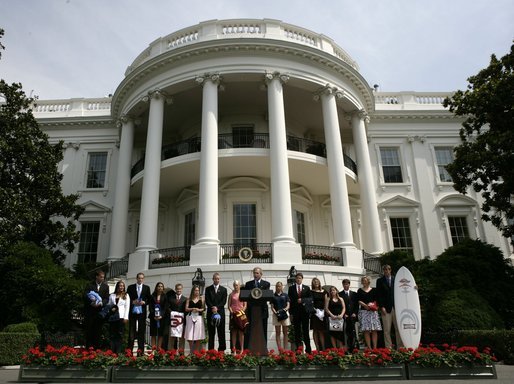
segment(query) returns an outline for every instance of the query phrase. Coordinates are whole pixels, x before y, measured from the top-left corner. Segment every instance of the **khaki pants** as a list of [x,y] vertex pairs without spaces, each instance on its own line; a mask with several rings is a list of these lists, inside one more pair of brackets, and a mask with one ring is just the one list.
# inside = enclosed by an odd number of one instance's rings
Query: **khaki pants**
[[391,328],[394,324],[396,339],[396,347],[403,347],[403,343],[401,339],[398,331],[398,327],[394,307],[390,313],[384,313],[384,311],[381,312],[383,326],[384,342],[386,348],[392,348],[391,332]]

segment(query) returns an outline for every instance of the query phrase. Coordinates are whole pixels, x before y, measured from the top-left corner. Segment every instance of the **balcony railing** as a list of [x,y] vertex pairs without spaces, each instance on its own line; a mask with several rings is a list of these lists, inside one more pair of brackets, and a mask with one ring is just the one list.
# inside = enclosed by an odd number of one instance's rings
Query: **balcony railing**
[[236,244],[220,244],[220,264],[230,264],[253,263],[273,263],[272,247],[271,243],[255,243],[246,245]]
[[342,249],[338,247],[331,247],[327,246],[315,245],[302,244],[302,258],[303,264],[333,265],[343,266],[343,256]]
[[363,255],[364,269],[366,269],[368,273],[375,274],[379,274],[379,276],[382,272],[382,268],[381,264],[380,257],[372,254],[366,253],[364,250],[362,251]]
[[189,266],[190,260],[190,246],[185,246],[179,247],[154,250],[149,253],[149,269],[165,268],[170,267],[174,267]]
[[[270,149],[269,134],[265,133],[255,133],[246,135],[224,134],[218,135],[218,149],[257,148]],[[192,138],[163,146],[161,153],[161,160],[165,160],[192,153],[196,153],[201,151],[201,137]],[[326,147],[324,143],[293,136],[287,136],[287,149],[293,151],[307,153],[326,158]],[[135,163],[131,171],[131,177],[133,177],[144,169],[144,157]],[[357,174],[357,167],[355,162],[348,156],[344,153],[344,163],[347,168]]]

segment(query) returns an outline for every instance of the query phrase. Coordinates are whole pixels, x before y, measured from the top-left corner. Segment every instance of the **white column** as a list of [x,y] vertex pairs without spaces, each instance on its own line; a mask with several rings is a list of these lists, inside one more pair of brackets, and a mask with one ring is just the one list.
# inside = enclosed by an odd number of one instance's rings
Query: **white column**
[[197,226],[198,230],[196,242],[197,245],[206,244],[219,244],[218,225],[218,118],[218,95],[219,75],[212,75],[214,76],[198,78],[197,81],[202,82],[203,86],[202,114],[201,135],[200,179],[199,188],[199,218]]
[[282,82],[286,82],[289,76],[274,74],[266,74],[267,86],[269,123],[270,153],[271,197],[272,223],[272,242],[278,242],[295,243],[293,230],[289,175],[287,151],[287,143],[285,117]]
[[127,233],[130,184],[131,162],[133,146],[134,130],[134,121],[126,116],[120,117],[121,129],[121,134],[118,161],[116,185],[115,190],[115,201],[113,210],[111,230],[110,247],[108,259],[110,261],[122,258],[125,254],[126,237]]
[[163,123],[164,107],[164,96],[160,91],[155,91],[150,94],[150,104],[144,171],[139,228],[139,238],[137,251],[147,251],[157,249],[157,236],[159,199],[160,177],[161,155]]
[[363,216],[363,233],[364,241],[361,247],[369,253],[382,253],[383,251],[380,222],[377,208],[376,193],[376,189],[373,178],[366,133],[365,120],[368,116],[362,111],[352,115],[351,120],[354,145],[356,151],[358,178],[360,189],[361,208]]
[[326,88],[321,94],[321,98],[328,166],[333,227],[335,245],[344,248],[355,248],[353,240],[348,192],[341,139],[336,101],[336,97],[343,97],[343,93],[332,88]]

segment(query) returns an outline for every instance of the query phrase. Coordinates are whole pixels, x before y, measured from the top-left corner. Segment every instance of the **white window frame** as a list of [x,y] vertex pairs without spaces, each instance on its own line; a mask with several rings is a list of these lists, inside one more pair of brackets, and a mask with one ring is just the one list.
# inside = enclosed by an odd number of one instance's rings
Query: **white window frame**
[[[86,220],[81,220],[79,221],[80,225],[80,236],[77,249],[77,262],[81,262],[80,259],[80,250],[82,242],[81,242],[83,231],[83,225],[90,224],[98,224],[97,243],[96,254],[95,261],[93,262],[97,263],[100,261],[99,258],[99,254],[101,250],[101,241],[102,235],[101,237],[102,229],[102,221],[98,219],[84,219]],[[89,260],[88,263],[90,262]]]
[[[390,215],[389,218],[389,227],[391,239],[393,247],[393,250],[395,250],[410,251],[413,255],[414,253],[414,241],[412,233],[412,229],[409,217],[402,216],[398,216]],[[394,238],[392,228],[393,228],[391,220],[398,220],[400,219],[407,220],[410,238],[411,246],[411,248],[402,247],[400,248],[396,248],[394,244]]]
[[[401,186],[410,185],[410,178],[408,174],[407,169],[405,162],[405,156],[402,145],[391,143],[382,143],[380,144],[376,144],[376,151],[378,167],[379,175],[379,183],[382,188],[389,186]],[[399,157],[399,164],[402,175],[402,182],[386,182],[384,176],[382,158],[382,149],[386,148],[391,148],[396,149]]]
[[437,156],[437,150],[440,149],[450,149],[452,153],[452,162],[455,158],[454,153],[453,154],[454,146],[455,145],[445,144],[437,144],[431,146],[431,149],[433,160],[435,177],[437,181],[437,184],[442,185],[453,185],[453,180],[447,181],[443,181],[439,169],[440,164],[438,163]]
[[392,234],[390,218],[408,218],[412,241],[412,247],[413,245],[412,253],[415,259],[418,260],[422,258],[421,243],[419,227],[419,211],[418,207],[409,206],[401,207],[391,206],[393,207],[386,207],[382,208],[383,222],[386,228],[385,235],[386,237],[385,242],[387,249],[391,251],[395,249]]
[[[85,152],[85,157],[83,173],[84,176],[83,181],[83,186],[82,191],[105,191],[109,189],[110,165],[111,163],[112,149],[100,148],[88,148]],[[90,158],[90,154],[94,153],[106,153],[105,178],[103,187],[95,188],[89,188],[87,187],[89,167]]]
[[477,228],[477,214],[475,206],[465,205],[459,206],[453,205],[449,205],[445,206],[444,204],[439,207],[439,209],[442,223],[447,246],[448,247],[455,245],[452,239],[450,227],[448,217],[465,217],[468,229],[468,234],[470,239],[478,239]]

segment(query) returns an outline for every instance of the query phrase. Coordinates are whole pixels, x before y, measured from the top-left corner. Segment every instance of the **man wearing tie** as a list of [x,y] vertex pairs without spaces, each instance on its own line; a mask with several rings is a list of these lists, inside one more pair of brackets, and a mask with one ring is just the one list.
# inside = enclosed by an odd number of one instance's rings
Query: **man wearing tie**
[[304,304],[305,299],[312,297],[310,289],[307,285],[303,285],[303,273],[297,273],[295,279],[295,284],[289,287],[288,294],[290,301],[290,313],[292,317],[292,323],[294,328],[295,344],[298,349],[302,344],[301,340],[303,335],[303,341],[305,345],[305,351],[310,354],[311,350],[309,331],[309,321],[310,315],[306,310]]
[[185,307],[187,298],[182,294],[183,290],[183,286],[180,282],[175,285],[175,290],[171,289],[166,293],[169,305],[168,309],[169,313],[168,315],[170,327],[169,339],[168,344],[168,349],[177,349],[183,353],[185,346],[184,329],[185,331]]
[[133,351],[134,341],[136,338],[138,342],[138,354],[140,355],[144,354],[145,342],[146,320],[147,316],[147,304],[151,295],[150,286],[143,284],[144,280],[144,273],[138,273],[136,277],[136,283],[128,286],[127,292],[131,300],[129,318],[129,325],[128,348]]
[[218,335],[218,351],[225,351],[226,347],[225,324],[225,310],[224,308],[227,302],[227,298],[228,296],[226,288],[220,285],[220,274],[216,272],[213,275],[213,284],[207,287],[205,293],[205,300],[207,308],[208,347],[209,350],[214,349],[214,342],[216,331]]
[[376,286],[378,303],[383,325],[384,343],[386,348],[392,348],[391,329],[394,324],[396,337],[397,347],[403,346],[398,330],[394,307],[394,277],[391,272],[391,266],[386,264],[382,268],[383,272],[383,276],[377,279]]
[[355,301],[357,292],[350,290],[350,280],[345,278],[342,282],[343,286],[343,290],[338,295],[343,298],[345,305],[346,310],[344,315],[345,325],[346,342],[346,346],[350,352],[356,347],[355,342],[356,341],[355,324],[357,320],[357,316],[358,306]]
[[[247,316],[250,323],[246,330],[245,339],[244,338],[245,349],[249,348],[248,347],[252,326],[253,328],[252,320],[252,311],[258,307],[260,311],[262,322],[264,347],[267,348],[267,327],[269,314],[268,305],[266,302],[256,302],[249,301],[247,308]],[[270,283],[262,279],[262,275],[263,273],[261,267],[255,267],[252,272],[254,279],[246,282],[244,288],[246,290],[251,290],[255,288],[259,288],[262,290],[266,290],[270,289]]]

